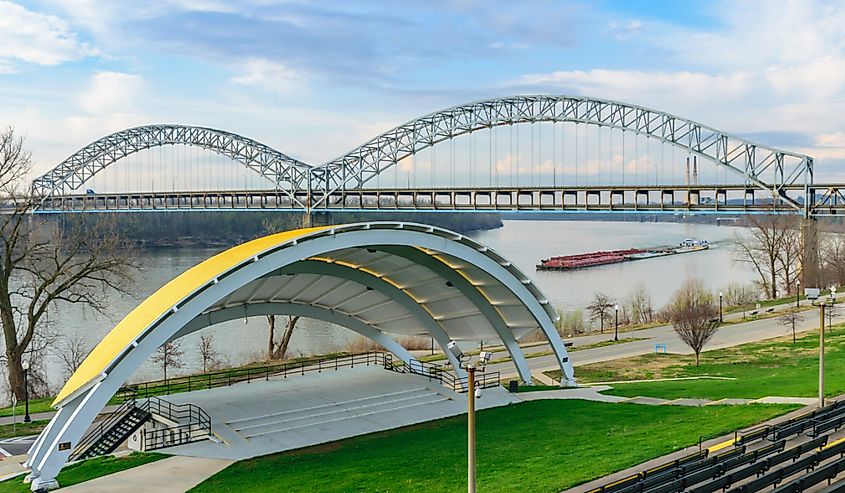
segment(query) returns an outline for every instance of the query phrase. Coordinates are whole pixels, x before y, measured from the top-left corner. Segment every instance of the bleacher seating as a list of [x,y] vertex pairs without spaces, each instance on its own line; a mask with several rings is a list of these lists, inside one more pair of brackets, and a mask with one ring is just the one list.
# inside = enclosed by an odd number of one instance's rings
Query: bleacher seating
[[[608,484],[592,489],[588,493],[713,493],[724,491],[728,493],[755,493],[774,486],[777,493],[800,493],[825,481],[829,483],[845,470],[845,438],[830,442],[830,435],[845,424],[845,402],[835,402],[821,409],[806,413],[778,424],[760,427],[736,436],[729,450],[714,455],[705,450],[659,465]],[[828,486],[824,493],[845,493],[845,480]],[[787,440],[796,444],[786,448]]]

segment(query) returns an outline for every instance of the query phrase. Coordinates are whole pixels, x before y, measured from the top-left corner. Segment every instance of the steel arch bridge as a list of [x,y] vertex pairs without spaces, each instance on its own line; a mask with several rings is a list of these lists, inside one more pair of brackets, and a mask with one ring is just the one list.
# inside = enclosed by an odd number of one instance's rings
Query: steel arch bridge
[[228,157],[265,177],[281,190],[290,190],[298,184],[307,180],[310,166],[266,145],[236,134],[211,128],[170,124],[136,126],[104,137],[86,146],[67,158],[49,172],[35,179],[32,185],[33,192],[40,197],[49,197],[65,189],[78,190],[95,175],[117,161],[129,155],[156,147],[179,144],[207,149]]
[[[123,130],[91,143],[33,182],[33,191],[40,199],[35,212],[208,209],[269,209],[314,212],[330,211],[391,210],[493,211],[504,210],[672,212],[792,212],[809,216],[845,212],[845,186],[814,184],[813,157],[760,144],[661,111],[620,102],[585,97],[538,95],[488,99],[446,109],[406,122],[321,165],[310,165],[248,138],[215,129],[176,125],[152,125]],[[374,180],[401,161],[457,137],[506,126],[544,122],[596,126],[653,139],[723,169],[735,177],[735,182],[685,183],[561,185],[545,183],[529,186],[467,186],[453,182],[443,186],[411,184],[391,187],[374,186]],[[148,192],[104,194],[80,194],[84,183],[108,166],[135,152],[166,145],[190,145],[225,155],[265,177],[275,188],[261,191],[237,190]]]

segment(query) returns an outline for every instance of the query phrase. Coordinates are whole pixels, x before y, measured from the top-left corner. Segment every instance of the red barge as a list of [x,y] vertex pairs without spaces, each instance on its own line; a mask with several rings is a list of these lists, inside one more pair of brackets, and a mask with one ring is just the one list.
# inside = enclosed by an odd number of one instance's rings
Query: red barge
[[620,250],[600,251],[581,254],[552,257],[548,259],[544,259],[536,266],[536,270],[570,270],[605,265],[635,260],[639,260],[677,254],[694,252],[709,249],[708,241],[687,239],[682,242],[677,246],[661,246],[638,249],[634,248]]

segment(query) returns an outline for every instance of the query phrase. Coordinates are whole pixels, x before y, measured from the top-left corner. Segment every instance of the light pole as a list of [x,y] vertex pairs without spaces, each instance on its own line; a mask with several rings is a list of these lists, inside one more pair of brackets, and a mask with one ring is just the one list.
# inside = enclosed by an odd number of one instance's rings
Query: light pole
[[824,353],[825,349],[824,324],[824,313],[825,304],[823,300],[819,303],[820,313],[820,335],[819,344],[820,342],[819,351],[819,377],[818,390],[819,408],[824,407],[825,398],[824,393]]
[[796,307],[797,309],[800,305],[800,290],[801,282],[799,278],[796,282],[797,283],[796,294]]
[[832,303],[835,296],[835,288],[831,287],[831,292],[828,300],[822,299],[818,299],[819,313],[819,368],[818,391],[818,396],[819,408],[824,407],[825,401],[825,373],[824,366],[825,344],[825,307],[828,303]]
[[832,285],[829,289],[830,292],[829,297],[829,309],[827,310],[828,322],[827,329],[832,331],[832,327],[833,321],[832,319],[834,315],[834,306],[836,301],[835,297],[836,291],[836,287]]
[[28,396],[28,378],[29,366],[28,362],[24,361],[23,366],[22,364],[25,392],[25,415],[23,421],[25,423],[30,423],[32,420],[29,413]]
[[723,321],[723,294],[720,290],[719,295],[719,322],[722,323]]
[[468,471],[468,493],[476,493],[476,452],[475,407],[475,375],[476,369],[474,365],[470,364],[466,369],[468,376]]
[[476,383],[475,379],[477,370],[483,371],[485,365],[492,358],[492,353],[488,351],[481,351],[479,355],[479,359],[477,363],[473,363],[469,362],[469,357],[461,352],[458,359],[462,361],[461,366],[467,371],[468,383],[467,387],[468,413],[468,493],[476,493],[476,441],[475,418],[475,399],[480,397],[480,388],[476,390]]
[[615,330],[614,341],[618,341],[618,312],[619,308],[618,304],[614,306],[615,312]]

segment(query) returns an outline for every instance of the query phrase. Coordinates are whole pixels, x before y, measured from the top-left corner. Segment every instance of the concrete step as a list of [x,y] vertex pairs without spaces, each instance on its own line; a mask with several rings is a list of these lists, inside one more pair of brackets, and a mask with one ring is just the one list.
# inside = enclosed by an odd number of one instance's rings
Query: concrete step
[[430,391],[425,394],[397,397],[377,402],[370,402],[358,406],[325,408],[318,413],[298,416],[270,421],[265,421],[259,424],[237,427],[236,430],[247,435],[261,434],[262,430],[283,427],[287,428],[333,421],[338,417],[347,416],[357,416],[368,415],[393,410],[411,405],[437,402],[448,399]]
[[225,423],[236,430],[244,429],[263,424],[318,415],[328,412],[333,412],[339,409],[349,409],[382,403],[397,399],[429,395],[433,393],[430,389],[422,387],[336,402],[331,402],[297,409],[293,409],[228,421]]
[[333,423],[346,422],[371,416],[403,411],[416,407],[427,405],[429,406],[437,403],[450,401],[448,398],[434,394],[428,399],[404,404],[393,407],[361,413],[353,414],[349,413],[328,419],[325,419],[310,423],[298,424],[291,426],[285,426],[285,423],[280,423],[280,427],[267,427],[263,430],[252,430],[252,432],[244,435],[246,439],[261,437],[265,437],[277,433],[289,432],[295,430],[302,430],[314,427],[324,427]]

